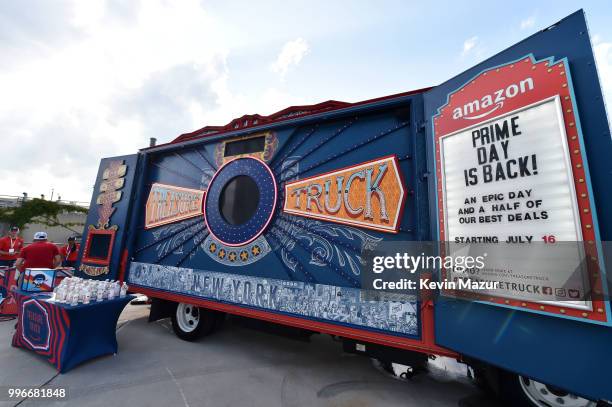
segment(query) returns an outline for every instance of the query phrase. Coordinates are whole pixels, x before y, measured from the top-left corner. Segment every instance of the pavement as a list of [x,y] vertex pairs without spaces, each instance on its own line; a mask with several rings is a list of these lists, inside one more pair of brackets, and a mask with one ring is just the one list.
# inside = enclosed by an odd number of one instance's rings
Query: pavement
[[467,379],[465,366],[447,358],[439,358],[430,362],[428,371],[407,380],[401,380],[380,369],[369,358],[342,353],[341,344],[326,335],[314,335],[308,339],[279,335],[248,327],[239,320],[230,319],[214,334],[192,343],[180,340],[173,334],[169,319],[147,323],[149,307],[129,305],[121,315],[117,333],[119,353],[89,361],[64,374],[58,374],[52,366],[31,352],[10,347],[15,321],[0,322],[0,386],[38,387],[44,385],[68,388],[69,398],[63,401],[41,401],[30,399],[15,401],[0,401],[0,406],[132,406],[263,406],[267,407],[330,406],[430,406],[495,407],[499,404],[484,394]]

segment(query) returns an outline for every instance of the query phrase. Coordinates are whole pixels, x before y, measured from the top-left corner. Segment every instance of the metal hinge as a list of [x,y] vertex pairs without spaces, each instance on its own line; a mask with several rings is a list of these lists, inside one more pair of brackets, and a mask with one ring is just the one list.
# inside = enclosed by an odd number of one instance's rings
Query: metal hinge
[[418,121],[416,122],[417,130],[420,131],[425,131],[428,121],[426,120],[421,120],[423,121]]

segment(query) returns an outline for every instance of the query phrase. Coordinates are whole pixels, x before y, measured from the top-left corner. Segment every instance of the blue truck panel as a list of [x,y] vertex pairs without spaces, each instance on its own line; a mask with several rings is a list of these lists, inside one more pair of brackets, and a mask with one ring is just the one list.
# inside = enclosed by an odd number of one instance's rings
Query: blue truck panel
[[[118,279],[122,256],[128,237],[128,227],[132,207],[131,203],[134,197],[135,179],[137,172],[138,154],[112,157],[102,159],[100,165],[95,184],[89,211],[86,221],[82,238],[84,250],[91,243],[97,229],[103,229],[112,233],[114,239],[108,258],[83,258],[85,250],[80,251],[78,261],[80,268],[78,272],[90,278],[107,279]],[[108,172],[114,167],[120,172],[113,175]],[[107,204],[99,205],[100,199],[108,199]]]
[[[437,343],[463,354],[571,391],[598,399],[612,399],[612,383],[607,372],[612,363],[612,331],[609,327],[587,324],[549,315],[538,315],[486,304],[442,297],[436,303],[435,323]],[[608,178],[612,170],[612,142],[583,11],[573,14],[433,89],[425,94],[425,113],[429,120],[446,101],[447,95],[467,82],[484,70],[518,60],[530,54],[539,59],[552,57],[556,60],[567,58],[571,72],[590,172],[591,185],[599,222],[600,238],[605,241],[610,239],[612,231],[611,189]],[[429,144],[429,171],[434,174],[433,146]],[[433,138],[431,124],[427,129],[429,139]],[[433,181],[430,185],[431,194],[435,196],[435,186]],[[432,234],[436,233],[436,224],[432,223]]]
[[[274,134],[274,145],[268,163],[279,183],[298,174],[301,178],[360,163],[394,153],[400,158],[399,166],[411,193],[401,220],[402,230],[395,235],[309,219],[291,219],[277,210],[267,231],[247,248],[248,255],[257,246],[258,258],[240,259],[242,253],[220,243],[209,234],[201,216],[150,229],[144,228],[145,218],[143,199],[155,183],[202,190],[206,190],[222,159],[214,153],[223,140],[241,138],[241,133],[221,139],[207,139],[176,150],[173,146],[155,151],[142,153],[140,159],[148,164],[141,175],[144,186],[138,194],[141,200],[133,214],[136,225],[125,278],[131,285],[241,305],[354,327],[394,334],[416,339],[420,337],[418,320],[420,315],[416,299],[411,297],[399,302],[384,302],[376,306],[360,301],[359,278],[361,249],[383,239],[412,240],[429,232],[415,214],[423,212],[428,206],[424,180],[420,177],[425,171],[424,160],[413,161],[415,148],[423,149],[423,140],[417,140],[411,114],[422,105],[420,94],[380,106],[337,112],[323,120],[317,119],[298,124],[285,123],[265,130]],[[325,152],[346,152],[331,161]],[[389,316],[390,311],[404,316],[394,323]],[[227,255],[220,259],[219,253],[223,249]]]

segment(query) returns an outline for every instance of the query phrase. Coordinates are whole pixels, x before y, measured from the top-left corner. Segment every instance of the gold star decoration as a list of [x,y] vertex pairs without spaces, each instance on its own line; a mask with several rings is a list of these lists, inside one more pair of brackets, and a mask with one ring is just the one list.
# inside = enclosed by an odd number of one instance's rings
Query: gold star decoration
[[231,262],[234,262],[236,259],[236,253],[234,252],[230,252],[229,256],[228,257]]
[[248,252],[246,251],[242,251],[240,254],[241,259],[242,261],[246,261],[248,258]]
[[218,253],[218,257],[222,259],[226,257],[225,256],[226,253],[224,249],[220,249]]
[[209,247],[210,252],[213,253],[216,251],[216,245],[215,243],[211,243]]
[[253,246],[251,250],[252,254],[255,256],[259,255],[261,251],[260,247],[256,245],[257,246]]

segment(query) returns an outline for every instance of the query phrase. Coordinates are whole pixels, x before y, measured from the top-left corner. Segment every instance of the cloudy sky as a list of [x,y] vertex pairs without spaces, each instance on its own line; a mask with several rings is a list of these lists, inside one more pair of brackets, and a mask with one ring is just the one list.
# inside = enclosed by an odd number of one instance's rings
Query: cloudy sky
[[510,11],[507,3],[484,1],[461,2],[355,1],[215,1],[98,0],[76,1],[52,0],[5,0],[0,3],[0,152],[0,195],[50,195],[52,189],[64,199],[89,201],[100,157],[133,153],[148,144],[149,136],[165,142],[206,125],[222,125],[245,113],[269,114],[293,104],[315,103],[329,99],[356,101],[440,83],[581,7],[586,10],[608,105],[612,106],[612,8],[607,1],[565,2],[514,1]]

